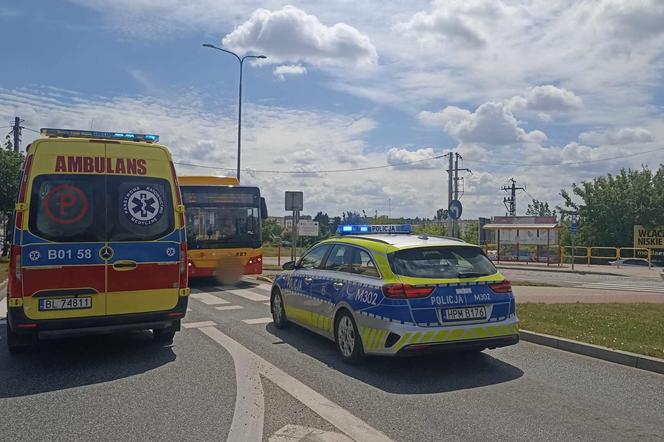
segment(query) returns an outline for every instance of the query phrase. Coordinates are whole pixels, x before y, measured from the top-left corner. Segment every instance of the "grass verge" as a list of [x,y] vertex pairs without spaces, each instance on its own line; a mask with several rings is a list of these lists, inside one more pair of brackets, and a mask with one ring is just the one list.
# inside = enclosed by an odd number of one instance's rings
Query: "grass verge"
[[[264,245],[262,248],[264,257],[277,257],[279,253],[279,248],[276,246],[270,246]],[[290,259],[291,247],[281,247],[281,252],[282,262],[286,262]],[[300,257],[304,249],[302,248],[297,248],[297,253]]]
[[548,334],[611,348],[664,359],[664,304],[586,304],[582,303],[566,304],[551,304],[529,303],[517,305],[517,311],[521,328],[536,332]]
[[9,258],[5,257],[0,257],[0,282],[4,281],[6,279],[8,274]]

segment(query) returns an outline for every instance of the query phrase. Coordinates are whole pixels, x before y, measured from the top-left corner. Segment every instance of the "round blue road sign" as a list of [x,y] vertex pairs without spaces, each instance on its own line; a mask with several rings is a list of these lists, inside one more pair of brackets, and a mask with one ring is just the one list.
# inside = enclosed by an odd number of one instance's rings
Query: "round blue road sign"
[[448,210],[449,217],[455,220],[460,218],[462,213],[462,205],[460,201],[458,200],[452,200],[449,205]]

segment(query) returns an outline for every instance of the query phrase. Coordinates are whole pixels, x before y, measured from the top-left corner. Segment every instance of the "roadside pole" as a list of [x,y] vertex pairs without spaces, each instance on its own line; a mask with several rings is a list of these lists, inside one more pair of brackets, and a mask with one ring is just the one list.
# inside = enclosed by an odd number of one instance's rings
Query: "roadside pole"
[[573,271],[574,270],[575,262],[575,237],[577,229],[577,213],[575,212],[571,214],[571,222],[570,231],[571,235],[572,253],[572,263],[571,267]]
[[303,192],[299,191],[285,191],[285,211],[292,211],[291,243],[291,261],[295,261],[297,253],[296,246],[297,248],[297,231],[300,214],[300,212],[303,208]]
[[[453,182],[454,160],[454,156],[453,152],[449,152],[449,156],[448,177],[448,209],[453,199]],[[454,236],[454,221],[448,214],[447,225],[447,236]]]

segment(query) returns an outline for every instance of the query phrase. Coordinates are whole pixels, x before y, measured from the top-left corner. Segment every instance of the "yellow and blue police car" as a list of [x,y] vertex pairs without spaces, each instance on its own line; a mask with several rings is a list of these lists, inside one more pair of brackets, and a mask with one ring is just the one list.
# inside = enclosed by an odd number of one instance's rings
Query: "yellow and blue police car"
[[336,237],[320,242],[306,252],[299,261],[284,264],[284,272],[275,279],[271,293],[271,308],[274,325],[281,329],[293,322],[335,341],[342,358],[349,363],[359,363],[365,355],[409,355],[445,349],[479,351],[516,344],[519,340],[515,302],[510,283],[501,275],[479,247],[454,238],[414,235],[410,225],[341,225]]

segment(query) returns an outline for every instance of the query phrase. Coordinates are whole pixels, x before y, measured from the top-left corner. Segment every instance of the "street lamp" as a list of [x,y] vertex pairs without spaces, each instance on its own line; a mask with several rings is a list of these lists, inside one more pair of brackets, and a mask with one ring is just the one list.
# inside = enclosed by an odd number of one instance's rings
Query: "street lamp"
[[241,57],[233,52],[208,43],[204,43],[203,47],[215,49],[232,55],[239,61],[240,69],[239,90],[238,113],[238,121],[237,162],[237,179],[240,180],[241,152],[241,126],[242,104],[242,85],[243,63],[248,58],[264,59],[268,58],[264,55],[246,55]]

